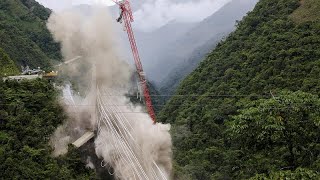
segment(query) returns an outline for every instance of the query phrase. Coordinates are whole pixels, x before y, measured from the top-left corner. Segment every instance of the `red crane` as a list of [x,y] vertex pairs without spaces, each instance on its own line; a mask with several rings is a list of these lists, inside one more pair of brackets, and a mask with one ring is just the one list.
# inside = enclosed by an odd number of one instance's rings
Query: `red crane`
[[121,12],[120,17],[116,20],[121,23],[123,21],[124,21],[124,25],[127,32],[135,63],[136,68],[140,81],[143,92],[147,110],[154,123],[156,123],[156,119],[154,110],[151,99],[150,94],[148,87],[147,82],[143,68],[141,63],[139,54],[134,35],[131,24],[134,21],[132,12],[129,0],[124,0],[120,1],[116,0],[111,0],[114,2],[119,6]]

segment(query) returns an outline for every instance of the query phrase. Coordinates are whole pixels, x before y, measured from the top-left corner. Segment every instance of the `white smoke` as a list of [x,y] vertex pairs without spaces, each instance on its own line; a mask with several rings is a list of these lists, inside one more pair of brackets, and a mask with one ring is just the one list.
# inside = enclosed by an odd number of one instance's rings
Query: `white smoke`
[[94,110],[92,107],[93,103],[90,96],[87,98],[83,98],[77,95],[73,94],[70,85],[66,84],[63,90],[63,94],[60,100],[64,108],[68,115],[68,121],[63,124],[64,125],[59,126],[51,137],[50,143],[54,149],[53,156],[59,156],[68,153],[68,145],[73,142],[82,135],[88,130],[92,130],[95,124],[94,119],[90,116]]
[[55,11],[61,11],[65,9],[69,9],[73,7],[71,6],[83,5],[81,4],[96,5],[100,5],[109,6],[114,5],[114,2],[111,0],[35,0],[37,1],[44,6],[52,9]]
[[[159,123],[155,125],[147,114],[142,112],[144,108],[133,106],[124,95],[129,88],[129,82],[133,71],[127,63],[118,56],[117,46],[115,42],[115,35],[113,31],[113,20],[109,15],[104,8],[95,7],[91,16],[83,16],[77,11],[68,11],[52,14],[48,21],[48,28],[53,35],[55,40],[61,43],[62,47],[62,54],[65,59],[71,59],[77,56],[81,56],[83,61],[70,63],[68,72],[70,76],[76,75],[84,84],[92,88],[84,99],[73,95],[67,102],[66,111],[70,118],[66,123],[57,129],[51,140],[55,156],[67,153],[67,144],[71,143],[80,136],[87,130],[97,130],[98,133],[95,142],[97,156],[103,158],[105,163],[114,169],[115,177],[121,179],[128,179],[131,177],[144,177],[141,179],[168,179],[172,168],[171,159],[171,138],[169,133],[170,125],[164,125]],[[76,63],[84,63],[92,71],[80,71],[77,67]],[[67,85],[65,92],[65,99],[71,96],[70,90]]]
[[90,156],[88,157],[87,158],[86,163],[86,167],[91,169],[95,169],[95,167],[92,161]]
[[[136,23],[135,23],[134,27],[140,30],[145,31],[151,31],[156,29],[165,25],[169,22],[174,20],[178,22],[198,22],[213,14],[226,4],[232,0],[129,0],[134,8],[134,15]],[[45,6],[51,8],[56,11],[60,11],[66,9],[72,8],[72,6],[80,5],[81,4],[94,5],[98,4],[108,6],[114,5],[113,0],[47,0],[36,0]],[[238,0],[241,1],[251,1],[249,0]]]
[[[170,129],[170,125],[156,124],[155,126],[147,114],[142,113],[142,107],[135,107],[131,105],[115,107],[110,105],[111,110],[113,108],[117,112],[124,112],[122,113],[115,113],[121,121],[106,121],[107,125],[101,129],[101,135],[95,141],[97,149],[96,150],[98,156],[103,157],[106,162],[109,162],[114,169],[115,174],[121,179],[169,179],[172,166],[171,161],[171,138],[168,132]],[[101,101],[117,104],[126,104],[127,100],[125,98],[113,97],[101,97],[107,99]],[[120,134],[122,138],[118,138]]]

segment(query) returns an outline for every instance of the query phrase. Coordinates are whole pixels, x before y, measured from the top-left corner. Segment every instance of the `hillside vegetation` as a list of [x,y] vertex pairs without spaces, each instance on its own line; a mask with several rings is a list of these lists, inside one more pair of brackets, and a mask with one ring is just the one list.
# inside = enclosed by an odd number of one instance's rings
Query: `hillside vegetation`
[[96,179],[95,172],[86,168],[79,151],[70,146],[69,151],[65,156],[61,156],[56,158],[52,157],[52,149],[49,144],[49,140],[54,131],[67,117],[58,101],[58,94],[52,84],[44,80],[39,79],[28,81],[7,81],[3,82],[2,76],[19,74],[18,66],[23,65],[29,65],[32,69],[39,66],[45,69],[50,68],[53,60],[60,60],[61,58],[59,45],[54,42],[49,32],[46,28],[46,21],[50,15],[51,11],[38,4],[35,0],[1,0],[0,5],[0,113],[0,169],[1,179]]
[[310,21],[319,21],[320,19],[320,1],[318,0],[301,0],[300,2],[301,6],[291,15],[291,17],[295,22],[300,23]]
[[60,124],[67,118],[57,99],[57,93],[52,85],[45,81],[38,79],[39,80],[17,82],[15,81],[0,81],[0,165],[1,179],[85,179],[94,178],[94,172],[85,168],[85,164],[81,163],[79,152],[71,149],[67,155],[57,158],[51,156],[52,149],[49,145],[49,138],[56,128]]
[[[154,44],[159,44],[153,42],[162,42],[154,38],[150,45],[147,48],[147,52],[150,56],[144,56],[145,54],[142,50],[142,59],[152,59],[153,65],[146,69],[149,78],[158,84],[155,84],[160,87],[163,94],[172,94],[176,89],[179,83],[190,73],[197,67],[199,62],[208,54],[223,37],[227,35],[235,29],[235,22],[242,19],[246,15],[248,11],[252,10],[254,6],[259,0],[231,0],[218,10],[206,18],[199,22],[193,24],[192,26],[186,27],[181,24],[177,24],[171,29],[166,29],[175,23],[170,23],[160,29],[169,31],[165,34],[153,35],[159,39],[167,39],[171,41],[161,45],[151,45]],[[174,35],[175,38],[171,38],[168,34],[173,34],[172,32],[179,33]],[[144,45],[144,42],[137,41]],[[186,31],[181,31],[181,28]]]
[[54,42],[49,32],[46,27],[46,22],[51,12],[50,10],[45,8],[34,0],[0,0],[0,46],[9,56],[13,60],[17,66],[24,65],[28,65],[33,68],[40,66],[43,68],[49,68],[52,61],[61,59],[60,48],[58,44]]
[[15,64],[5,52],[0,48],[0,77],[5,76],[14,75],[19,73],[19,71],[16,66]]
[[[181,84],[176,93],[161,112],[159,116],[160,121],[173,124],[172,133],[174,146],[175,174],[177,179],[281,179],[285,177],[295,179],[318,179],[320,175],[320,124],[319,120],[320,70],[320,20],[312,17],[314,13],[320,12],[320,8],[315,3],[312,9],[318,8],[310,13],[310,9],[303,8],[298,0],[261,0],[252,11],[242,21],[237,24],[237,30],[230,35],[226,40],[218,44],[216,48]],[[296,16],[300,13],[305,14],[308,18],[299,22],[292,20],[292,16]],[[304,0],[305,4],[316,1]]]

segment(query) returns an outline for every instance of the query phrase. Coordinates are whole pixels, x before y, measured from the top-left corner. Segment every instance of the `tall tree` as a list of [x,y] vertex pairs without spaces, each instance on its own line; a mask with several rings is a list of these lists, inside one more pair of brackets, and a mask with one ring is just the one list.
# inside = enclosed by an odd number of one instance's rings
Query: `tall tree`
[[275,97],[270,99],[263,99],[249,102],[245,100],[239,105],[243,107],[238,115],[232,117],[233,121],[229,122],[229,136],[232,140],[232,144],[245,155],[241,158],[242,163],[239,174],[243,173],[248,175],[257,173],[281,170],[294,170],[298,167],[305,167],[309,168],[313,166],[320,157],[320,100],[318,96],[299,91],[295,92],[283,91]]

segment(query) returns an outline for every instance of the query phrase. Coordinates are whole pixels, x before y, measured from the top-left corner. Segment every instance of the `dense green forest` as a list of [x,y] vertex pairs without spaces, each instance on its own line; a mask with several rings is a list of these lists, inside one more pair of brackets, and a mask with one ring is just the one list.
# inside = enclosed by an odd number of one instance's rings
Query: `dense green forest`
[[[320,175],[320,17],[320,4],[319,0],[261,0],[253,11],[241,21],[237,23],[237,29],[224,41],[219,43],[195,71],[184,80],[173,97],[159,114],[160,121],[172,124],[172,134],[174,146],[174,167],[175,179],[301,179],[319,179]],[[96,176],[93,171],[86,169],[80,158],[80,152],[71,148],[67,155],[56,158],[51,157],[51,148],[48,142],[50,136],[59,124],[67,118],[57,100],[57,93],[53,86],[45,80],[38,79],[30,81],[0,81],[0,170],[2,179],[92,179]],[[0,0],[0,77],[18,73],[18,66],[27,64],[33,67],[41,66],[49,68],[52,61],[61,59],[58,44],[54,43],[44,23],[51,12],[33,0]],[[153,103],[162,104],[162,99],[158,98]],[[150,90],[156,93],[155,87]]]
[[85,168],[85,164],[81,163],[79,152],[75,150],[71,149],[67,155],[55,159],[51,155],[52,150],[48,142],[51,135],[57,127],[60,124],[67,118],[57,99],[57,92],[51,84],[44,80],[39,80],[15,82],[17,81],[0,81],[0,165],[1,179],[89,179],[89,177],[94,177],[94,172]]
[[[1,179],[95,179],[95,172],[86,168],[81,157],[81,152],[70,147],[68,154],[57,158],[51,156],[52,149],[49,144],[49,138],[56,128],[60,124],[67,118],[62,108],[58,102],[57,93],[53,85],[45,80],[19,81],[9,81],[3,82],[1,78],[0,83],[0,167]],[[45,24],[51,12],[33,0],[0,0],[0,77],[19,74],[19,69],[20,65],[29,65],[32,69],[39,66],[45,69],[50,68],[52,61],[61,59],[59,45],[54,42]]]
[[320,179],[320,173],[320,97],[320,20],[319,16],[320,8],[318,0],[261,0],[251,12],[241,21],[237,23],[237,30],[230,35],[225,41],[220,42],[195,71],[184,80],[173,97],[169,101],[165,108],[160,112],[159,119],[164,122],[172,124],[172,134],[174,146],[174,166],[176,179],[285,179]]
[[0,46],[9,56],[19,68],[22,65],[28,65],[32,68],[41,67],[45,69],[50,67],[52,62],[61,60],[60,48],[59,44],[55,43],[52,37],[46,27],[46,22],[51,12],[50,10],[45,8],[34,0],[0,0]]
[[0,48],[0,77],[12,75],[18,74],[19,72],[19,71],[16,66],[15,64],[5,52]]

